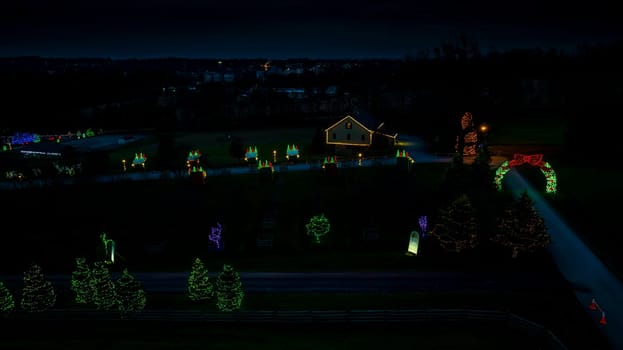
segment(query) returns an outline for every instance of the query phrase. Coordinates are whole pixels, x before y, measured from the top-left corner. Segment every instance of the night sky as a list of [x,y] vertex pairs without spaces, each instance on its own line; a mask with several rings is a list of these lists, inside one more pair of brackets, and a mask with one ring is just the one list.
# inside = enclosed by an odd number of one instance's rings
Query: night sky
[[205,58],[400,58],[440,46],[443,42],[454,41],[459,32],[477,40],[483,53],[492,47],[502,51],[514,48],[560,48],[570,52],[580,44],[606,43],[623,37],[623,22],[614,7],[616,2],[595,1],[555,3],[535,0],[517,1],[475,1],[444,0],[424,2],[415,0],[368,0],[359,2],[351,0],[138,0],[20,0],[1,2],[0,7],[0,56],[106,57],[113,58],[174,57]]

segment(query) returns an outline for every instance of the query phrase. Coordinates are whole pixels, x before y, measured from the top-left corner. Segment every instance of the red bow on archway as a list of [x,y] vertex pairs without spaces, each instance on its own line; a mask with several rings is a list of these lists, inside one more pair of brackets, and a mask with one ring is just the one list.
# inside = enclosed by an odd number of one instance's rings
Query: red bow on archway
[[512,159],[509,163],[510,166],[517,166],[522,164],[526,164],[526,163],[532,166],[542,167],[546,163],[542,160],[543,156],[542,154],[525,155],[523,154],[514,154]]

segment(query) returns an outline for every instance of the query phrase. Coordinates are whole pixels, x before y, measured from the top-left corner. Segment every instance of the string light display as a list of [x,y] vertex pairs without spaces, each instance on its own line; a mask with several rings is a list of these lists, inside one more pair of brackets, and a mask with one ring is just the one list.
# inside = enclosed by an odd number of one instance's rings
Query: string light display
[[476,219],[476,213],[467,195],[463,195],[456,199],[444,210],[442,210],[434,226],[430,232],[430,236],[436,238],[444,249],[454,252],[458,252],[476,247],[478,243],[478,227]]
[[134,168],[138,168],[145,169],[145,168],[147,157],[144,153],[136,153],[131,165]]
[[71,277],[71,283],[70,288],[74,294],[74,301],[79,304],[86,304],[92,302],[92,297],[93,295],[91,281],[92,278],[91,271],[84,257],[76,258],[76,270],[73,271]]
[[535,251],[546,246],[551,242],[551,238],[546,228],[544,220],[533,207],[533,202],[525,191],[518,199],[507,207],[497,221],[497,233],[490,239],[496,243],[508,247],[512,249],[512,257],[516,258],[519,253]]
[[254,161],[258,160],[259,155],[258,153],[257,146],[248,146],[246,150],[244,160],[246,161],[250,161],[254,160]]
[[12,294],[2,281],[0,281],[0,314],[7,315],[12,312],[15,308],[15,303],[14,298]]
[[94,265],[92,271],[91,287],[93,292],[93,301],[97,308],[101,310],[110,310],[118,308],[117,299],[117,295],[114,282],[112,280],[111,275],[107,267],[106,263],[102,261],[94,262]]
[[548,162],[543,161],[543,155],[541,154],[526,155],[520,154],[514,154],[513,158],[509,161],[504,161],[496,170],[494,179],[497,190],[502,190],[502,181],[507,172],[511,170],[513,167],[524,164],[528,164],[532,166],[538,167],[545,177],[546,179],[546,193],[551,193],[553,194],[557,192],[557,177],[555,172]]
[[240,309],[244,298],[244,291],[239,273],[230,265],[226,264],[223,267],[223,271],[218,275],[215,286],[216,298],[216,306],[221,311],[234,311]]
[[56,294],[51,282],[45,279],[40,266],[33,263],[29,267],[24,273],[24,284],[21,302],[21,308],[27,312],[42,312],[54,306],[56,302]]
[[320,243],[322,238],[327,235],[330,230],[330,223],[327,217],[322,214],[311,217],[310,221],[306,225],[306,229],[307,235],[313,238],[315,243]]
[[289,145],[288,143],[286,151],[286,159],[291,160],[299,159],[300,157],[299,149],[297,145]]
[[212,283],[209,278],[207,269],[203,263],[200,258],[196,258],[193,263],[190,274],[188,278],[188,294],[189,298],[193,301],[201,301],[210,299],[213,295],[213,287]]
[[210,241],[216,249],[217,251],[222,249],[222,231],[223,229],[221,224],[217,222],[216,226],[211,227],[211,232],[208,237]]
[[141,311],[145,308],[146,302],[146,294],[141,284],[134,276],[130,274],[126,267],[123,271],[121,275],[117,281],[115,281],[115,286],[117,294],[118,307],[122,317],[129,313],[136,313]]

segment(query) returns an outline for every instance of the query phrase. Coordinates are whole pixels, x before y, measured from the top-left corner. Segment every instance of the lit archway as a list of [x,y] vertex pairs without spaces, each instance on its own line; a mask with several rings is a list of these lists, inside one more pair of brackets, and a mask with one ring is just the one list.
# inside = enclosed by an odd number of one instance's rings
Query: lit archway
[[526,155],[520,154],[514,154],[513,158],[509,161],[505,161],[496,169],[494,181],[497,189],[502,190],[502,181],[506,173],[516,166],[524,164],[528,164],[532,166],[539,167],[546,179],[546,193],[556,193],[557,189],[557,178],[555,172],[549,163],[542,160],[543,155],[541,154]]

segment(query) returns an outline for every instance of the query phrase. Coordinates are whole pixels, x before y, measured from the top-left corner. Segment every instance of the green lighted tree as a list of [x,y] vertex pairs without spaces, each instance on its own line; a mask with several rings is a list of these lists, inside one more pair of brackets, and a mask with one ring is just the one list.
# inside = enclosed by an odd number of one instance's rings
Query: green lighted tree
[[516,258],[520,253],[533,251],[547,246],[551,241],[551,237],[548,232],[543,218],[537,212],[534,208],[533,202],[525,191],[517,200],[507,206],[501,216],[497,218],[496,234],[492,237],[492,241],[503,246],[512,248],[512,257]]
[[32,263],[24,273],[24,284],[21,302],[21,308],[27,312],[42,312],[54,306],[56,302],[56,294],[52,284],[50,281],[46,280],[39,265]]
[[312,217],[306,225],[306,229],[307,235],[312,237],[316,243],[320,243],[322,238],[330,231],[330,224],[328,218],[325,217],[323,213],[322,215],[317,215]]
[[209,278],[207,269],[203,263],[200,258],[196,258],[193,263],[190,274],[188,278],[188,294],[190,299],[194,301],[198,301],[207,300],[213,297],[213,285]]
[[76,270],[73,271],[71,277],[71,283],[70,288],[74,294],[74,301],[79,304],[86,304],[92,302],[93,293],[91,280],[92,278],[91,271],[84,257],[76,258]]
[[99,261],[94,263],[92,271],[91,286],[93,293],[93,301],[97,308],[103,310],[109,310],[117,308],[117,295],[114,282],[113,281],[110,273],[104,261]]
[[435,237],[440,243],[443,248],[449,251],[458,252],[466,249],[473,248],[478,244],[478,226],[476,218],[476,213],[467,195],[463,194],[452,202],[446,209],[441,211],[439,216],[437,217],[436,222],[430,232],[430,236]]
[[134,276],[130,274],[127,269],[123,270],[122,274],[115,283],[119,310],[123,316],[131,312],[139,312],[143,310],[146,304],[146,294],[141,284]]
[[7,315],[15,309],[15,302],[13,296],[9,290],[1,280],[0,282],[0,314]]
[[219,310],[224,311],[230,311],[239,310],[241,307],[242,301],[244,297],[244,293],[239,273],[230,265],[225,264],[222,271],[217,278],[215,287],[216,297],[216,305]]

